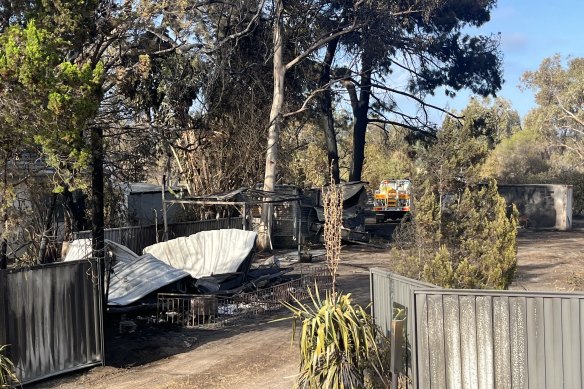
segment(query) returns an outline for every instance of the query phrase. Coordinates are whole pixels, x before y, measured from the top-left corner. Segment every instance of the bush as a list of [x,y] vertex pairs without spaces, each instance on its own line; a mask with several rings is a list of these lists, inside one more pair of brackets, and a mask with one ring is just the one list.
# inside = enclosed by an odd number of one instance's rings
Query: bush
[[512,281],[516,267],[516,254],[517,212],[514,207],[509,216],[504,199],[498,194],[495,180],[484,187],[472,189],[466,188],[457,200],[445,204],[429,189],[417,201],[411,222],[402,223],[393,236],[396,241],[392,254],[394,271],[409,277],[420,279],[441,286],[451,288],[487,288],[506,289]]
[[368,380],[369,372],[374,372],[373,376],[385,387],[388,382],[385,377],[382,360],[379,350],[376,344],[376,333],[374,324],[371,318],[361,306],[352,303],[350,294],[327,294],[325,299],[320,299],[317,290],[316,295],[312,295],[312,305],[296,301],[297,306],[285,303],[286,307],[293,313],[293,330],[295,335],[298,322],[302,325],[300,333],[300,373],[295,387],[316,389],[365,388]]
[[18,379],[14,373],[14,366],[12,362],[5,354],[7,350],[7,345],[0,345],[0,388],[12,388],[13,384],[18,383]]

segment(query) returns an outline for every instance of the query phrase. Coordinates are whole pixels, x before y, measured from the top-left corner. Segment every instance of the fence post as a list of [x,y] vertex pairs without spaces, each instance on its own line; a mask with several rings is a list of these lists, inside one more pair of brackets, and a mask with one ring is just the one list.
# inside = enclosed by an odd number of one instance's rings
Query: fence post
[[403,326],[405,320],[391,320],[391,366],[390,370],[392,374],[392,389],[398,389],[399,381],[399,376],[403,371],[403,357],[404,337]]

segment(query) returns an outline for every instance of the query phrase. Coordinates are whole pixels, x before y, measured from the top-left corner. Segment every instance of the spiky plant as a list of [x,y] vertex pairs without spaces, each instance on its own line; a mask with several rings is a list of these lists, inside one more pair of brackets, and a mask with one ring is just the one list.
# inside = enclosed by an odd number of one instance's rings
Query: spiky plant
[[294,305],[287,303],[283,304],[293,313],[293,341],[299,323],[301,323],[300,337],[299,341],[300,349],[300,372],[295,386],[302,389],[322,389],[366,388],[366,371],[374,372],[378,380],[383,380],[384,375],[380,355],[375,341],[376,335],[375,327],[372,319],[363,308],[352,302],[350,294],[331,294],[327,293],[325,299],[320,299],[317,289],[314,294],[310,293],[312,303],[304,304],[297,300]]
[[14,366],[12,362],[6,355],[7,345],[0,345],[0,388],[10,388],[16,383],[18,383],[18,380],[14,372]]

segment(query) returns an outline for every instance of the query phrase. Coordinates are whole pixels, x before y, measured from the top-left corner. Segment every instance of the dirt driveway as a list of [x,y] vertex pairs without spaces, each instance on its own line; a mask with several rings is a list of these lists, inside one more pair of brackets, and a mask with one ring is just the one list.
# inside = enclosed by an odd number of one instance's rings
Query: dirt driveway
[[[247,388],[284,389],[292,386],[297,369],[298,354],[295,346],[291,346],[291,322],[270,322],[267,317],[240,326],[213,330],[196,330],[176,329],[151,336],[148,332],[126,335],[135,337],[131,342],[118,336],[113,342],[125,345],[124,354],[135,356],[138,362],[110,355],[114,365],[96,368],[36,384],[33,388],[193,388]],[[579,229],[571,232],[533,231],[521,231],[518,241],[518,265],[517,278],[512,288],[516,289],[561,291],[572,290],[584,290],[584,282],[579,281],[584,277],[584,231]],[[339,283],[342,290],[353,293],[357,301],[365,305],[369,300],[369,287],[368,268],[375,266],[392,268],[388,250],[354,246],[344,249]],[[167,337],[161,348],[157,336]],[[161,355],[171,355],[160,360]],[[284,317],[286,312],[282,311],[279,315]]]

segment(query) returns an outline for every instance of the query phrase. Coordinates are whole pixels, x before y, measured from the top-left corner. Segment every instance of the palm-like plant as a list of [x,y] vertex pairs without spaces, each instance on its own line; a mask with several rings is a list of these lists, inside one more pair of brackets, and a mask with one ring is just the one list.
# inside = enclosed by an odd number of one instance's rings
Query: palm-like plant
[[[300,371],[296,384],[300,389],[335,389],[364,388],[372,385],[366,383],[368,372],[375,372],[378,379],[382,381],[385,376],[379,350],[376,344],[376,335],[375,326],[371,318],[362,307],[352,302],[350,294],[343,294],[336,291],[336,277],[340,260],[343,205],[342,191],[334,182],[331,175],[331,185],[327,190],[323,190],[323,200],[325,219],[324,233],[327,265],[332,277],[332,289],[322,300],[316,284],[314,291],[308,290],[312,303],[304,304],[292,296],[293,304],[282,302],[292,312],[293,326],[293,341],[299,321],[302,325],[300,333]],[[383,386],[389,386],[384,381]]]
[[7,347],[6,345],[0,345],[0,388],[9,388],[13,386],[13,384],[18,383],[18,379],[14,373],[14,366],[11,360],[5,355]]
[[299,321],[302,325],[300,333],[300,372],[295,386],[302,389],[313,388],[333,389],[350,388],[366,388],[366,371],[375,372],[378,379],[383,380],[384,375],[379,351],[375,342],[376,335],[375,327],[371,318],[361,306],[352,303],[350,294],[327,294],[325,298],[321,299],[317,291],[311,294],[312,303],[304,304],[297,300],[294,305],[287,303],[283,303],[293,314],[293,341]]

